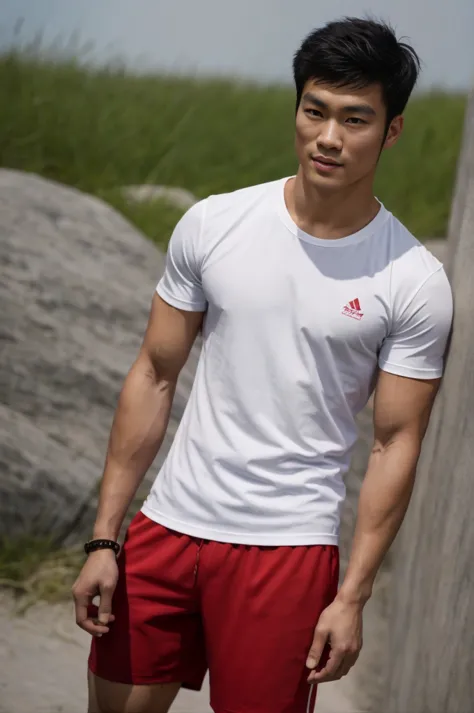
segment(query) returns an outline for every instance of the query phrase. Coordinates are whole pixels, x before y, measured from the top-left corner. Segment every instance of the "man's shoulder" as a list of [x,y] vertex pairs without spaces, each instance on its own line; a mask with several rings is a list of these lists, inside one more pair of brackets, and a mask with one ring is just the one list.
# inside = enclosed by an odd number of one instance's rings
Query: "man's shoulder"
[[243,211],[251,210],[253,206],[261,205],[266,196],[270,198],[277,195],[278,188],[285,179],[279,179],[273,181],[237,188],[229,192],[217,193],[209,195],[205,201],[206,205],[206,215],[208,220],[212,218],[218,218],[232,211],[242,212]]
[[278,195],[278,188],[285,179],[279,179],[274,181],[238,188],[228,192],[214,193],[200,199],[189,208],[181,217],[180,224],[187,230],[194,228],[199,232],[204,228],[208,232],[215,223],[217,227],[222,228],[222,224],[236,216],[251,212],[253,207],[265,205],[265,199],[268,195],[268,206],[273,204]]
[[394,276],[406,281],[407,279],[412,278],[418,282],[422,281],[427,278],[432,274],[444,268],[442,263],[425,244],[413,235],[410,231],[399,219],[392,215],[390,228],[392,235],[392,264]]
[[435,302],[443,300],[449,303],[451,291],[449,281],[441,261],[397,219],[393,217],[391,228],[391,252],[392,256],[390,268],[390,290],[392,307],[402,313],[411,305],[410,309],[418,309],[419,305],[415,298],[419,295],[428,300],[432,309]]

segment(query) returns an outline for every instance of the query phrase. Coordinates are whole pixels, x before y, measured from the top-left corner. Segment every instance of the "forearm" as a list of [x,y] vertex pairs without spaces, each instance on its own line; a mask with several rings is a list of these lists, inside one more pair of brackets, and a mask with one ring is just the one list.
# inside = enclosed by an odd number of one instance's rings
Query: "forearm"
[[393,442],[385,448],[375,447],[370,458],[367,472],[360,493],[357,519],[351,554],[346,574],[338,595],[340,599],[356,602],[364,605],[371,595],[376,574],[401,525],[407,509],[413,488],[416,467],[420,451],[420,441],[415,438],[402,438]]
[[154,460],[165,435],[175,389],[175,382],[160,377],[146,361],[139,359],[130,370],[123,387],[112,427],[100,491],[99,504],[93,537],[117,539],[124,517],[141,481]]

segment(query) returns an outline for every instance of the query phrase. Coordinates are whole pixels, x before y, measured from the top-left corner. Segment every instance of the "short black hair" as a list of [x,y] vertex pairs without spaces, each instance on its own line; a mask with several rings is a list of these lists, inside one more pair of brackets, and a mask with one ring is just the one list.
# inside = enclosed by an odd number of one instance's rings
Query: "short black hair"
[[395,116],[402,114],[416,83],[420,69],[420,60],[414,49],[409,45],[398,40],[392,27],[384,21],[347,17],[340,20],[331,22],[308,35],[294,56],[293,71],[297,95],[296,110],[299,106],[304,86],[308,80],[320,81],[336,87],[346,86],[356,89],[361,89],[375,83],[381,84],[384,101],[387,109],[387,127]]

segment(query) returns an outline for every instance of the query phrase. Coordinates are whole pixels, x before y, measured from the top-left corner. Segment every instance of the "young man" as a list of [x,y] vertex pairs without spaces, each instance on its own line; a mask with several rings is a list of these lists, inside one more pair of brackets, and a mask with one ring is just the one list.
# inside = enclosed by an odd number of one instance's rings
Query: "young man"
[[[381,151],[394,145],[402,132],[402,114],[417,79],[419,63],[414,49],[398,41],[389,27],[372,21],[347,18],[311,33],[295,56],[294,71],[297,92],[296,145],[299,167],[296,176],[202,200],[181,219],[170,241],[165,274],[158,285],[142,349],[124,384],[111,434],[96,524],[88,559],[74,587],[78,624],[94,636],[89,664],[90,713],[164,713],[182,685],[197,690],[210,669],[211,705],[216,713],[303,713],[313,709],[317,683],[344,677],[356,661],[362,643],[362,613],[379,567],[400,526],[409,501],[421,445],[443,368],[443,358],[452,317],[452,294],[441,264],[374,198],[373,180]],[[366,405],[375,385],[375,440],[360,498],[357,526],[348,568],[338,592],[338,528],[350,451],[356,439],[355,415]],[[204,343],[191,396],[168,456],[140,513],[134,518],[117,565],[113,549],[124,515],[164,436],[178,375],[201,328]],[[98,616],[89,607],[95,594],[101,595]]]

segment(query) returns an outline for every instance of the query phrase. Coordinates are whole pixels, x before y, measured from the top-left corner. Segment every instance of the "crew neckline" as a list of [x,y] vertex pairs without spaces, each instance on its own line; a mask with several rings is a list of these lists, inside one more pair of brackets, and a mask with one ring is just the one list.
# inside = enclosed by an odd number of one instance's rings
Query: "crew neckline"
[[365,226],[358,231],[348,236],[340,238],[320,238],[307,233],[303,230],[295,223],[288,210],[285,199],[285,187],[287,182],[296,176],[289,176],[282,179],[278,182],[278,212],[281,219],[288,229],[299,239],[308,243],[322,247],[331,248],[343,247],[361,242],[370,237],[384,225],[390,214],[381,202],[376,198],[380,206],[380,209],[375,217]]

